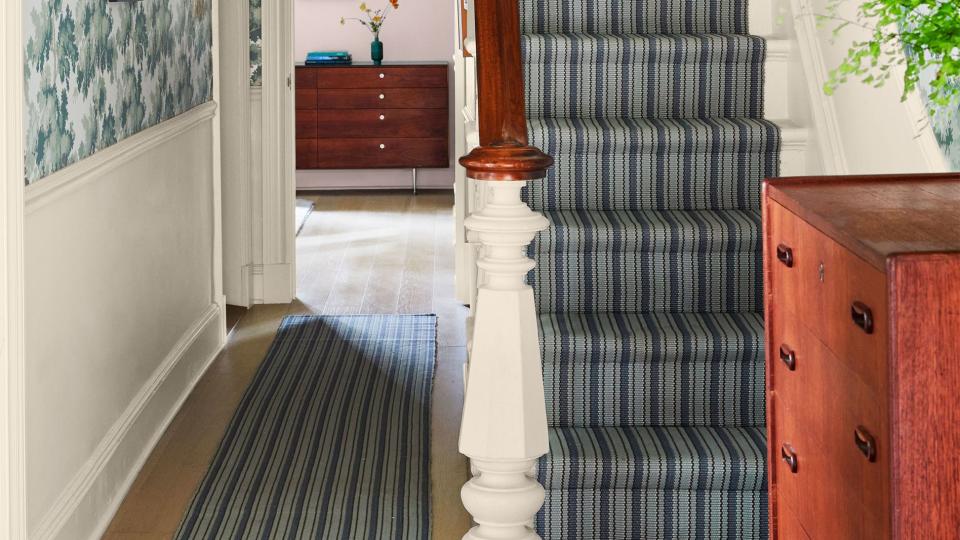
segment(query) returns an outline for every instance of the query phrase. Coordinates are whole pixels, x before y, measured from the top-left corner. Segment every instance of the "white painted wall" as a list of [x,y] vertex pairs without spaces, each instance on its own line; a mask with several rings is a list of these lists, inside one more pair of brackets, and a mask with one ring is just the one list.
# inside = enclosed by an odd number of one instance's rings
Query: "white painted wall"
[[[902,78],[898,73],[882,88],[876,89],[852,79],[829,98],[821,90],[830,70],[839,64],[851,42],[864,38],[864,30],[849,25],[835,41],[832,35],[833,25],[828,23],[817,26],[814,15],[826,13],[826,0],[779,0],[783,5],[777,19],[793,26],[788,33],[795,39],[804,76],[796,81],[806,83],[811,122],[810,129],[823,162],[822,172],[828,174],[909,173],[945,171],[946,164],[937,144],[919,96],[914,94],[905,102],[901,102]],[[855,3],[843,4],[841,15],[852,18]]]
[[[454,2],[447,0],[400,0],[400,8],[389,15],[389,19],[381,33],[381,40],[384,44],[385,61],[451,61],[456,47],[456,15]],[[358,16],[360,0],[295,0],[295,32],[294,57],[301,61],[309,50],[348,50],[356,61],[369,61],[371,33],[353,21],[342,27],[339,22],[341,16]],[[408,188],[411,182],[410,170],[360,170],[356,171],[297,171],[297,185],[299,189],[324,189],[349,187],[360,188]],[[423,188],[452,188],[454,180],[453,164],[455,159],[451,146],[451,169],[423,169],[419,172],[418,185]],[[451,119],[450,134],[453,139],[453,102],[451,101]],[[367,0],[371,7],[380,7],[380,0]]]
[[214,105],[210,103],[142,132],[28,187],[25,230],[27,394],[27,520],[31,538],[84,539],[101,534],[155,442],[224,341],[219,258],[219,222]]

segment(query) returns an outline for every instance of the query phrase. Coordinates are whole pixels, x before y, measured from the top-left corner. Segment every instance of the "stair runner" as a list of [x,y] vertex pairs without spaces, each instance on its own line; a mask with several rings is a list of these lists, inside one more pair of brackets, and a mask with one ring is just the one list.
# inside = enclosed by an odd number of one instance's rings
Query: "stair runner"
[[519,0],[530,141],[555,158],[556,164],[544,181],[531,183],[525,190],[526,201],[549,218],[553,227],[538,236],[530,249],[539,266],[529,276],[539,311],[551,450],[538,464],[538,478],[547,490],[546,501],[534,524],[544,539],[766,538],[767,526],[760,208],[760,180],[778,173],[780,139],[777,127],[762,118],[765,41],[747,34],[747,0]]

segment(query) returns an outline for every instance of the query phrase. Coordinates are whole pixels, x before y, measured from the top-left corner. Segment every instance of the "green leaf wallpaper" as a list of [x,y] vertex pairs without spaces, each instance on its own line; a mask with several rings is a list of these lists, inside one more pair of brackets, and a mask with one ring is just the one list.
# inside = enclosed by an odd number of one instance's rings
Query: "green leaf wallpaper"
[[262,46],[261,5],[261,0],[250,0],[250,49],[251,77],[250,82],[251,86],[262,86],[262,60],[261,56]]
[[24,11],[25,57],[25,178],[29,184],[134,134],[206,102],[212,98],[212,25],[210,0],[145,0],[134,3],[109,3],[105,0],[25,0]]

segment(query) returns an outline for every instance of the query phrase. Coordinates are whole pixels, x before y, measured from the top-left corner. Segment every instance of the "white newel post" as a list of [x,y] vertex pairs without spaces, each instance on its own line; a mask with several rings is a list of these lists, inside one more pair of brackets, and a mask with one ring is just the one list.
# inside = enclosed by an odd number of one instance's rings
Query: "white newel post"
[[483,209],[467,218],[465,226],[478,234],[483,249],[478,265],[483,271],[483,282],[479,285],[459,447],[461,452],[471,459],[475,475],[462,489],[462,502],[477,524],[464,539],[538,539],[530,524],[544,502],[544,489],[531,475],[537,460],[548,451],[548,436],[537,321],[532,289],[523,279],[536,263],[526,256],[526,249],[536,233],[549,227],[548,220],[528,207],[519,197],[524,181],[477,181],[486,185],[487,199]]

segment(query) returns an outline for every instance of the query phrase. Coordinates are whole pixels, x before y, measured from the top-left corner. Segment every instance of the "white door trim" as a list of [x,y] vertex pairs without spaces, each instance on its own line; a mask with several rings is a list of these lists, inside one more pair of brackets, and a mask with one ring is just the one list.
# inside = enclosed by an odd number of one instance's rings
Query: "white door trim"
[[[264,287],[263,298],[264,303],[287,303],[295,297],[295,229],[294,225],[295,175],[293,35],[293,0],[282,0],[274,2],[264,2],[262,6],[262,57],[263,63],[262,88],[262,207]],[[267,269],[272,272],[267,280]]]
[[18,540],[26,538],[25,427],[25,368],[23,312],[23,239],[24,205],[23,102],[22,0],[5,0],[0,8],[0,106],[2,110],[0,130],[0,177],[4,180],[0,190],[0,537]]

